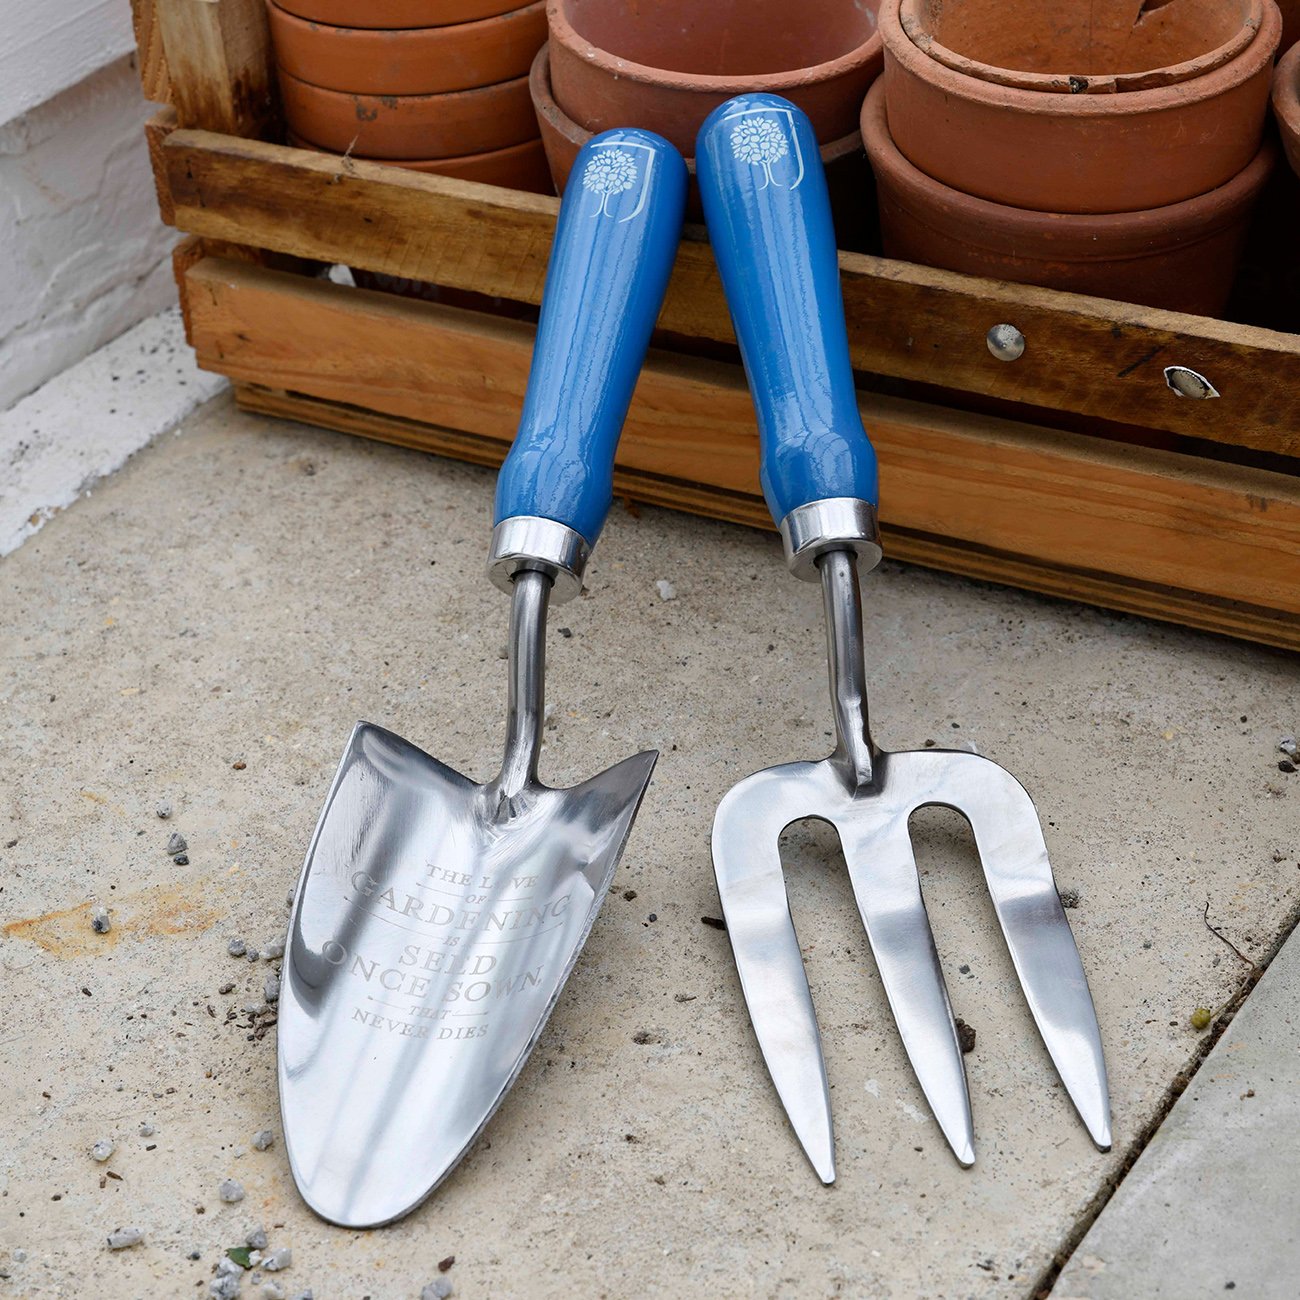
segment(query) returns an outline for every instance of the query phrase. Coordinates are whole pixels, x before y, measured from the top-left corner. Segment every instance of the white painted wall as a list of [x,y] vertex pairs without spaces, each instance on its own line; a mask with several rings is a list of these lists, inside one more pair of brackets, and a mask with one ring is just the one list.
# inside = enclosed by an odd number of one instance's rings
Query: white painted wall
[[55,97],[134,49],[129,0],[0,0],[0,124],[6,123]]
[[5,287],[0,294],[0,411],[137,322],[176,301],[168,256],[176,235],[160,223],[142,130],[153,108],[143,100],[135,69],[128,0],[0,0],[0,269]]

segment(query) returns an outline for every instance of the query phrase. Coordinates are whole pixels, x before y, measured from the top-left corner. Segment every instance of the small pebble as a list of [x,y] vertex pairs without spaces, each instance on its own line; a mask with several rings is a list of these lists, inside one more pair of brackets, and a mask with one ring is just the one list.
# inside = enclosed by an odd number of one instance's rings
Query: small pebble
[[963,1054],[968,1054],[974,1050],[977,1036],[976,1030],[958,1017],[954,1022],[956,1030],[960,1049]]
[[263,1250],[267,1248],[268,1240],[266,1232],[263,1226],[259,1225],[246,1234],[245,1243],[250,1249]]
[[188,1260],[195,1261],[201,1259],[201,1252],[196,1249],[190,1252],[187,1256]]
[[249,948],[245,954],[249,962],[256,962],[260,957],[260,951],[254,948]]
[[144,1238],[143,1228],[133,1227],[120,1227],[109,1234],[107,1238],[108,1248],[113,1251],[131,1248],[140,1244]]
[[1300,748],[1294,735],[1287,734],[1280,737],[1278,745],[1279,750],[1284,753],[1289,757],[1293,759],[1300,757]]
[[[266,1129],[258,1132],[252,1139],[252,1146],[259,1151],[265,1151],[271,1147],[275,1139],[274,1131]],[[265,1239],[259,1244],[259,1248],[264,1248],[266,1244]],[[250,1241],[248,1244],[252,1245],[257,1244]]]
[[265,1000],[268,1004],[277,1002],[280,995],[280,979],[276,974],[272,973],[265,978],[263,989],[263,993]]
[[500,660],[507,660],[509,657],[509,652],[508,647],[503,643],[498,649],[497,655]]
[[112,1139],[105,1138],[95,1142],[90,1150],[91,1157],[98,1162],[105,1162],[114,1154],[115,1144]]
[[27,1251],[22,1248],[17,1248],[13,1250],[12,1255],[14,1262],[21,1263],[27,1261]]
[[237,1300],[240,1295],[243,1281],[243,1268],[227,1256],[223,1256],[218,1262],[216,1268],[216,1275],[209,1284],[209,1294],[217,1300]]
[[188,847],[186,839],[178,832],[173,832],[170,836],[168,841],[166,850],[169,855],[175,856],[186,852]]
[[1289,759],[1279,760],[1277,766],[1280,771],[1287,774],[1292,774],[1296,772],[1296,765]]
[[252,1016],[256,1016],[261,1013],[263,1004],[249,1002],[244,1004],[241,1009],[243,1013]]
[[660,579],[656,581],[655,586],[660,599],[665,602],[676,599],[677,595],[677,591],[673,583],[664,579]]
[[243,1187],[236,1179],[226,1179],[219,1186],[218,1193],[221,1200],[226,1203],[236,1203],[243,1200],[245,1195]]
[[291,887],[286,893],[285,902],[286,907],[292,908],[294,899],[294,891]]
[[227,982],[219,987],[218,993],[223,996],[229,994],[234,991],[235,985],[233,982]]
[[156,814],[159,819],[167,820],[173,815],[173,807],[169,800],[161,800],[156,807]]
[[277,1283],[272,1281],[268,1281],[263,1284],[261,1293],[265,1300],[285,1300],[286,1294],[285,1290]]
[[420,1294],[420,1300],[444,1300],[452,1294],[453,1287],[451,1280],[445,1277],[439,1277],[424,1287]]
[[139,1126],[138,1133],[140,1137],[150,1137],[155,1135],[156,1131],[155,1125],[149,1122],[144,1122]]
[[271,1272],[281,1271],[290,1267],[292,1263],[292,1251],[290,1247],[279,1247],[268,1254],[262,1262],[262,1267]]
[[232,767],[234,770],[241,771],[246,769],[246,762],[241,759],[232,763]]
[[274,939],[263,945],[262,952],[263,957],[268,960],[277,960],[283,957],[285,947],[285,943],[283,939]]
[[97,905],[93,908],[91,916],[91,926],[94,932],[100,934],[107,934],[112,928],[111,918],[106,908],[101,905]]
[[183,866],[188,865],[190,860],[187,853],[182,853],[175,856],[173,860],[176,865]]
[[1070,888],[1059,891],[1060,900],[1063,908],[1068,909],[1075,909],[1079,907],[1080,903],[1080,891],[1076,888]]
[[230,940],[227,948],[228,954],[234,957],[241,957],[245,955],[247,948],[245,942],[242,938],[235,937]]

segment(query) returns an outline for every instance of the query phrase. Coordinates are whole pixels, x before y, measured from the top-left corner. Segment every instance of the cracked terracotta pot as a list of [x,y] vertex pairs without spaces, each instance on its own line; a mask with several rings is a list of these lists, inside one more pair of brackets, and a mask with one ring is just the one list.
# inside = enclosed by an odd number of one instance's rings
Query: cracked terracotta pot
[[1272,85],[1272,101],[1275,115],[1288,161],[1293,171],[1300,175],[1300,44],[1295,44],[1277,64]]
[[538,129],[525,76],[494,85],[437,95],[407,96],[350,94],[319,88],[280,70],[279,79],[285,116],[290,131],[317,148],[340,153],[353,153],[380,160],[445,158],[500,149],[536,138]]
[[538,49],[546,38],[545,0],[484,19],[441,26],[391,30],[328,25],[300,18],[269,0],[267,7],[277,65],[290,75],[324,89],[382,95],[427,95],[496,84],[525,75]]
[[1221,187],[1244,170],[1261,148],[1272,62],[1282,23],[1274,0],[1091,0],[882,0],[880,14],[890,126],[897,149],[927,176],[972,195],[1011,206],[1062,213],[1117,213],[1168,205]]
[[883,64],[873,0],[609,0],[548,0],[551,80],[555,100],[574,122],[594,133],[616,126],[634,125],[660,133],[686,155],[693,154],[697,130],[711,110],[733,96],[747,91],[768,90],[790,99],[809,116],[819,142],[837,140],[854,132],[861,99]]
[[886,108],[886,87],[883,80],[869,93],[861,115],[863,136],[877,182],[883,240],[886,256],[980,276],[1026,283],[1201,315],[1216,316],[1227,302],[1251,209],[1276,160],[1276,149],[1266,141],[1240,173],[1215,190],[1175,204],[1127,213],[1083,214],[1032,211],[993,202],[953,189],[926,175],[905,158],[892,139]]
[[278,0],[282,9],[309,21],[355,28],[385,28],[390,29],[431,27],[475,21],[518,8],[519,0]]
[[[841,237],[841,246],[859,249],[872,242],[870,215],[873,202],[870,171],[865,162],[860,134],[856,127],[851,134],[821,147],[821,155],[827,176],[836,228]],[[550,77],[548,43],[537,55],[530,74],[530,89],[555,190],[561,195],[580,148],[595,134],[572,120],[554,100]],[[686,156],[688,172],[687,221],[703,223],[704,217],[696,179],[693,156]]]
[[[359,161],[381,162],[411,170],[509,188],[550,195],[555,192],[541,139],[532,139],[519,144],[496,150],[454,157],[430,159],[366,159],[354,153],[348,156]],[[290,132],[286,140],[291,146],[339,155],[336,151],[316,150],[316,146]]]

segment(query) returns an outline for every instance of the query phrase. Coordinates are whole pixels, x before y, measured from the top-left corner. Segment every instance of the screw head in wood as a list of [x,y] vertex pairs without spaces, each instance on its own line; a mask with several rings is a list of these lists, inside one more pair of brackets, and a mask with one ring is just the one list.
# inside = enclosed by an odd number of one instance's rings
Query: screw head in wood
[[1023,334],[1015,326],[1005,323],[999,323],[988,329],[986,340],[989,351],[997,359],[1008,362],[1017,360],[1024,352],[1026,346]]

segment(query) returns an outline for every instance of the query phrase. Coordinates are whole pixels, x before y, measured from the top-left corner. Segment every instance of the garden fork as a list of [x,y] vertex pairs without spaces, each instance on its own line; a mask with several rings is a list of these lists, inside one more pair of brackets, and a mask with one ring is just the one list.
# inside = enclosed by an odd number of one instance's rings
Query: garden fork
[[778,838],[789,824],[810,817],[830,822],[839,835],[858,906],[891,1008],[918,1081],[958,1162],[974,1163],[973,1126],[961,1049],[920,887],[908,829],[910,814],[931,804],[951,808],[969,820],[1009,953],[1045,1045],[1084,1124],[1100,1149],[1110,1148],[1109,1094],[1098,1025],[1083,969],[1054,882],[1037,813],[1027,792],[1010,773],[986,758],[963,750],[880,751],[869,736],[858,562],[878,562],[876,459],[861,423],[851,369],[825,178],[812,128],[799,109],[773,94],[752,94],[731,100],[714,111],[701,129],[695,156],[705,215],[756,408],[762,453],[762,485],[795,576],[822,583],[837,747],[821,762],[794,762],[760,771],[733,786],[717,809],[711,845],[722,906],[751,1020],[774,1083],[804,1150],[824,1183],[835,1179],[830,1101],[817,1024],[782,874]]

